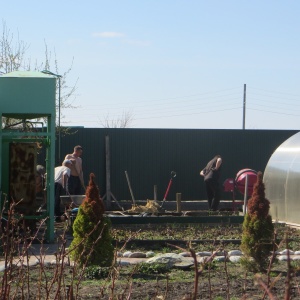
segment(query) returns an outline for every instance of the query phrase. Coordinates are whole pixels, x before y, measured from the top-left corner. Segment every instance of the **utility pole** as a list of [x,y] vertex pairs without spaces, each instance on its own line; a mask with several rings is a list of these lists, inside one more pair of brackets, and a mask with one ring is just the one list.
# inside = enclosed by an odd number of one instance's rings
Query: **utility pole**
[[243,104],[243,128],[241,129],[245,130],[245,125],[246,109],[246,84],[244,84],[244,89]]

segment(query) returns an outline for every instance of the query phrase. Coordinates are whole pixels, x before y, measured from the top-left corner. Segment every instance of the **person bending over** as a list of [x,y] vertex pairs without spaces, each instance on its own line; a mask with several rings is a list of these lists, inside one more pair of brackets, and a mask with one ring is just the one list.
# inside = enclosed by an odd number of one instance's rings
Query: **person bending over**
[[62,214],[60,210],[60,196],[63,195],[69,194],[68,187],[68,178],[69,180],[71,170],[70,169],[73,163],[69,160],[64,160],[62,164],[62,166],[56,167],[54,172],[55,192],[55,199],[54,214],[56,218],[57,222]]
[[221,171],[222,159],[220,155],[216,155],[213,159],[209,161],[204,169],[200,171],[200,175],[204,177],[204,181],[208,200],[209,211],[210,210],[216,211],[218,208],[220,200],[220,193],[219,180]]

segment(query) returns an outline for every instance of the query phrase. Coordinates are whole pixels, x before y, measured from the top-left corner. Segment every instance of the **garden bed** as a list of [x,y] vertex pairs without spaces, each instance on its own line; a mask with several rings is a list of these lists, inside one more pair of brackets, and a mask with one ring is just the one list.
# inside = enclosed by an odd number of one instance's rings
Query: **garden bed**
[[[149,265],[143,263],[136,265],[117,265],[113,268],[105,270],[97,267],[86,269],[83,273],[82,269],[66,264],[42,265],[38,264],[34,267],[15,267],[10,275],[11,295],[19,288],[14,299],[54,299],[58,297],[62,299],[134,299],[138,300],[153,299],[174,300],[191,299],[195,289],[196,271],[199,276],[197,287],[197,299],[208,299],[217,300],[228,299],[232,300],[245,299],[263,299],[264,287],[270,281],[270,293],[278,299],[283,299],[287,288],[290,288],[290,299],[299,299],[300,295],[298,287],[300,263],[298,261],[282,262],[278,261],[273,263],[268,274],[255,274],[251,272],[246,272],[240,263],[224,262],[212,262],[204,265],[198,264],[195,270],[195,266],[184,270],[176,268],[168,268],[159,264]],[[114,240],[117,244],[116,251],[152,249],[156,253],[189,251],[191,246],[193,250],[215,251],[221,249],[227,251],[238,249],[241,238],[242,228],[241,224],[223,224],[219,225],[197,224],[133,224],[121,225],[113,224],[111,232]],[[300,250],[300,234],[297,229],[289,228],[279,224],[275,226],[276,230],[279,249],[284,250],[287,246],[293,250]],[[56,225],[56,235],[61,242],[71,238],[70,232],[64,236],[64,224],[60,223]],[[290,239],[287,244],[282,242],[286,236]],[[58,279],[51,285],[54,278]],[[3,271],[0,276],[4,278]],[[42,246],[47,249],[47,244]],[[291,276],[288,280],[287,275]]]

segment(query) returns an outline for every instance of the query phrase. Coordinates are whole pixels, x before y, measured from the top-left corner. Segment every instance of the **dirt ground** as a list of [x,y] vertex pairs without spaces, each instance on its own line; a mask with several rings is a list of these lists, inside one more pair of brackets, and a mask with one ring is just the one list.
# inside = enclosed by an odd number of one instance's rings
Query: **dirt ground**
[[[229,263],[216,263],[209,269],[203,270],[199,277],[197,292],[197,297],[193,298],[195,282],[195,270],[191,269],[185,270],[173,269],[163,274],[147,274],[139,272],[137,266],[128,266],[116,268],[114,274],[104,278],[91,280],[87,278],[79,279],[79,276],[72,276],[74,271],[71,267],[64,266],[63,273],[60,289],[56,281],[50,289],[52,278],[60,272],[59,266],[50,266],[46,267],[41,271],[40,267],[32,267],[29,272],[29,277],[24,273],[23,280],[23,290],[22,294],[19,286],[18,296],[13,299],[111,299],[153,300],[160,299],[167,300],[208,299],[217,300],[228,299],[232,300],[245,299],[251,300],[262,299],[285,299],[286,283],[286,277],[287,275],[285,271],[286,263],[276,263],[273,268],[271,274],[270,294],[263,297],[265,291],[262,286],[267,284],[267,279],[266,275],[259,275],[251,273],[246,274],[243,268],[237,264]],[[290,281],[290,299],[300,299],[300,293],[298,285],[299,275],[295,273]],[[17,281],[12,285],[11,296],[14,292],[15,288],[19,283]],[[29,282],[30,289],[25,286]],[[73,290],[70,290],[70,286],[73,286]],[[72,285],[72,278],[75,278]],[[0,298],[3,299],[11,299],[13,298]],[[259,283],[260,279],[263,284]]]
[[[247,273],[239,263],[223,262],[214,262],[199,273],[196,298],[193,297],[195,288],[195,268],[190,268],[185,270],[172,268],[164,272],[141,272],[138,266],[122,266],[114,268],[113,274],[99,278],[80,277],[80,270],[74,270],[71,266],[51,265],[20,268],[15,268],[13,273],[6,275],[0,272],[0,300],[6,299],[94,299],[117,300],[121,299],[144,300],[186,300],[191,299],[232,300],[285,299],[300,299],[300,289],[298,285],[300,278],[300,262],[293,261],[291,268],[290,280],[287,280],[287,262],[275,262],[272,266],[269,278],[270,282],[268,285],[268,277],[264,274]],[[208,238],[212,235],[232,238],[239,234],[235,228],[227,228],[221,227],[203,230],[202,228],[188,228],[181,232],[178,227],[171,227],[152,229],[148,232],[144,227],[140,234],[147,237],[156,238],[158,234],[168,237],[179,238],[191,236]],[[291,234],[295,240],[290,243],[297,250],[299,249],[298,236],[298,231]],[[9,297],[1,297],[5,286],[9,286]],[[125,233],[119,230],[118,233],[121,239]],[[288,287],[290,292],[289,298],[285,297]],[[5,276],[7,276],[7,284],[5,285]],[[263,288],[270,286],[269,291]],[[125,228],[128,235],[129,229]]]
[[[173,282],[171,283],[166,281],[142,283],[144,282],[132,282],[131,291],[127,291],[116,289],[115,293],[116,299],[126,299],[145,300],[145,299],[182,300],[193,299],[194,282]],[[252,280],[233,280],[228,288],[226,280],[223,278],[216,278],[212,281],[210,287],[208,282],[200,280],[198,287],[198,296],[194,299],[216,299],[214,300],[229,299],[235,300],[242,299],[246,299],[250,300],[263,299],[264,291],[257,286],[255,286]],[[94,291],[89,287],[84,287],[80,292],[82,299],[99,299],[99,289]],[[285,289],[283,279],[279,286],[278,282],[272,292],[274,299],[284,299]],[[299,299],[299,292],[296,287],[291,289],[291,299]],[[109,293],[100,298],[101,299],[111,299]],[[270,299],[267,295],[265,299]],[[246,290],[243,289],[246,284]]]
[[[133,277],[132,286],[122,285],[122,289],[118,284],[115,293],[117,299],[134,299],[138,300],[153,299],[173,300],[186,299],[193,299],[194,287],[195,283],[194,278],[190,278],[184,279],[185,274],[179,273],[174,281],[171,274],[168,276],[171,278],[154,277],[150,280],[146,278],[142,281],[139,277],[138,281]],[[235,300],[242,299],[263,299],[264,291],[261,285],[255,280],[253,274],[246,279],[229,275],[227,279],[225,272],[216,270],[211,272],[210,279],[207,273],[200,277],[199,279],[196,299],[216,299],[214,300],[229,299]],[[280,273],[279,277],[272,278],[272,281],[276,281],[275,286],[270,290],[275,299],[284,299],[285,291],[285,274]],[[85,292],[85,287],[79,291],[83,294],[82,299],[97,299],[97,288],[99,292],[99,287],[96,287],[95,294],[91,293],[91,289],[87,288],[88,292]],[[296,282],[292,282],[290,291],[291,299],[300,299],[299,289]],[[108,293],[100,299],[110,299],[111,294]],[[184,271],[190,273],[191,277],[194,275],[194,271]],[[265,299],[269,299],[268,294]]]

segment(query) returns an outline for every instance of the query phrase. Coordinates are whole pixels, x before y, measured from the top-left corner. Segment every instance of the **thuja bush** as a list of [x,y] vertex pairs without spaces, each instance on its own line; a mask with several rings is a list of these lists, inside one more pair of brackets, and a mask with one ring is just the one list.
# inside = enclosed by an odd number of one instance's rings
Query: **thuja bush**
[[247,267],[253,271],[263,271],[266,269],[270,252],[273,248],[273,244],[274,228],[271,217],[269,213],[270,204],[269,200],[265,198],[265,187],[262,178],[262,172],[258,172],[257,176],[257,180],[254,186],[252,195],[248,202],[247,208],[247,212],[244,219],[241,245],[241,249],[244,253],[245,257],[242,262]]
[[94,180],[95,176],[91,172],[90,177],[89,184],[86,191],[86,196],[82,204],[79,208],[78,213],[73,225],[73,240],[70,246],[71,258],[80,265],[90,266],[95,265],[102,267],[106,267],[111,266],[114,256],[114,249],[112,243],[112,238],[110,232],[111,226],[110,219],[104,216],[104,212],[105,210],[104,205],[99,193],[99,189]]

